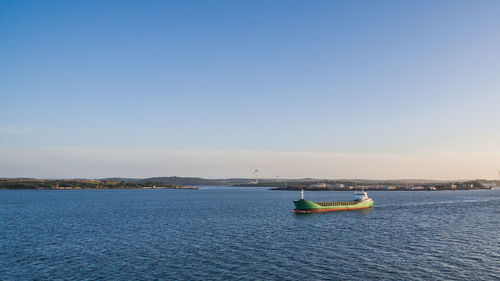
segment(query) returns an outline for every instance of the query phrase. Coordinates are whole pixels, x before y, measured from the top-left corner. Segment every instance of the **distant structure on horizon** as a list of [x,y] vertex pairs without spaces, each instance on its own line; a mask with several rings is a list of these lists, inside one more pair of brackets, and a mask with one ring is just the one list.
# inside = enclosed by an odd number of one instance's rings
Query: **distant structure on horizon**
[[254,184],[258,184],[258,173],[261,172],[257,169],[254,169],[253,174],[254,172],[255,177],[255,181],[251,183]]

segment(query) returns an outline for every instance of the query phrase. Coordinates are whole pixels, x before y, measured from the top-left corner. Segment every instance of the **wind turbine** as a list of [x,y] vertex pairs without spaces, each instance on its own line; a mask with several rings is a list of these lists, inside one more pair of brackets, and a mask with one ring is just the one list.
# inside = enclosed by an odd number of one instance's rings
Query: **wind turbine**
[[256,169],[255,168],[253,172],[255,176],[255,180],[254,184],[258,184],[258,174],[260,171]]
[[497,169],[497,170],[499,177],[499,182],[500,180],[500,170]]

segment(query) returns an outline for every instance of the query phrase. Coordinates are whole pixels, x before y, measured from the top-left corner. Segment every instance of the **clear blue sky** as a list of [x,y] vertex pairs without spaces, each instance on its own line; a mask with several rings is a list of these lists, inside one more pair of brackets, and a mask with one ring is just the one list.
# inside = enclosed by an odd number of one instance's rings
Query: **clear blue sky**
[[[500,167],[500,1],[21,1],[0,1],[0,172],[0,176],[75,177],[128,176],[152,176],[148,160],[160,166],[154,175],[186,175],[212,177],[251,176],[252,166],[264,167],[263,176],[376,177],[426,177],[431,178],[496,177],[495,169]],[[93,156],[92,165],[82,160],[82,150]],[[213,157],[226,158],[226,166],[217,166]],[[353,167],[341,170],[339,156]],[[142,161],[146,164],[131,168],[127,163]],[[314,163],[332,165],[330,169],[316,167]],[[310,154],[310,163],[296,155]],[[380,156],[380,164],[365,159]],[[401,160],[383,162],[385,157],[395,157]],[[408,170],[397,171],[402,162]],[[182,167],[171,162],[186,161]],[[130,157],[116,158],[116,152]],[[454,166],[462,162],[460,173]],[[374,168],[381,165],[387,167],[382,171]],[[319,160],[329,154],[328,161]]]

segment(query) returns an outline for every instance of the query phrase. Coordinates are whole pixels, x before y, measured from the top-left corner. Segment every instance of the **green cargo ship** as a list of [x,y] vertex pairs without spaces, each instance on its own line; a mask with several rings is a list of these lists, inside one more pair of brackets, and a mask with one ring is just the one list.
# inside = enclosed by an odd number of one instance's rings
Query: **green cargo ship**
[[350,210],[354,210],[367,209],[372,207],[374,203],[372,199],[368,197],[367,192],[355,192],[353,201],[325,202],[314,202],[304,199],[304,192],[302,189],[301,195],[302,195],[300,200],[294,200],[295,208],[293,211],[295,213],[305,213],[324,212],[333,211]]

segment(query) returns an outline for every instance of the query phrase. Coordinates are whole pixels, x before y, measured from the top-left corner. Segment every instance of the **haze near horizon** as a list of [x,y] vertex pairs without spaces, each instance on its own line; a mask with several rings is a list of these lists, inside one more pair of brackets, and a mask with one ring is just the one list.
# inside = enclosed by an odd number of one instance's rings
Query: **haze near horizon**
[[251,177],[256,166],[265,178],[354,178],[497,179],[500,166],[500,82],[500,17],[500,1],[477,1],[114,1],[98,2],[76,1],[1,1],[0,6],[0,172],[1,177],[79,178],[177,176],[194,176],[210,178]]

